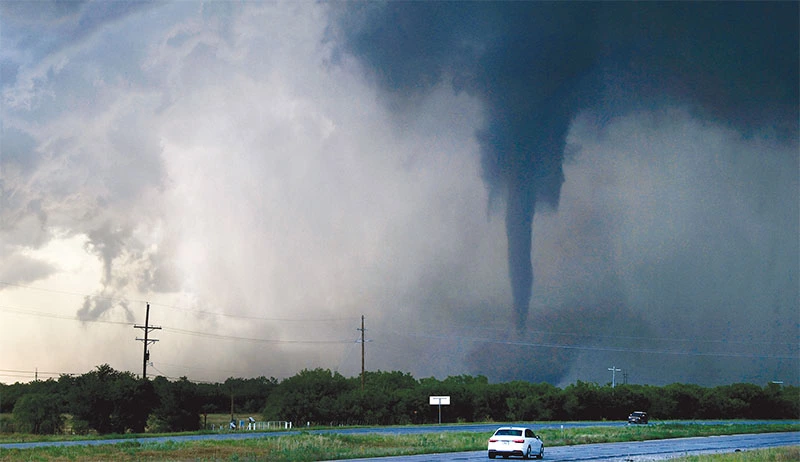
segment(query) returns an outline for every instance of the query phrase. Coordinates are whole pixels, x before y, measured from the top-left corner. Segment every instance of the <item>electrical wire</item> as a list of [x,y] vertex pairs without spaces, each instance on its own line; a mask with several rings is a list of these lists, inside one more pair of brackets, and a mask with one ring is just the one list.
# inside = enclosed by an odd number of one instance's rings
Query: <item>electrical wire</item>
[[113,302],[118,302],[149,304],[152,306],[158,306],[188,313],[195,314],[249,320],[256,320],[272,322],[292,322],[315,323],[346,322],[351,322],[360,318],[356,316],[336,317],[292,318],[283,318],[234,314],[187,308],[177,305],[134,299],[126,297],[112,297],[101,295],[96,295],[84,294],[76,292],[50,289],[0,281],[0,285],[52,293],[77,296],[79,297],[112,301]]
[[162,327],[162,330],[182,334],[214,339],[231,340],[243,341],[257,343],[280,344],[340,344],[351,343],[351,340],[285,340],[265,339],[242,337],[233,336],[194,331],[176,328]]
[[[255,343],[280,344],[341,344],[350,343],[350,340],[287,340],[271,339],[253,338],[194,331],[185,329],[169,327],[162,327],[162,331],[178,333],[178,334],[195,336],[213,339],[240,341]],[[100,323],[118,325],[131,326],[134,324],[129,322],[106,320],[87,320],[74,316],[69,316],[23,309],[0,305],[0,311],[9,312],[17,314],[28,315],[79,322]]]
[[97,323],[121,325],[129,326],[134,324],[130,322],[94,319],[85,319],[75,316],[70,316],[57,314],[24,309],[2,305],[0,305],[0,311],[8,312],[17,314],[34,316],[55,319],[59,319],[82,322],[83,323]]
[[704,352],[669,350],[662,350],[642,348],[610,347],[591,345],[574,345],[544,342],[531,342],[511,340],[502,340],[486,338],[458,336],[448,336],[425,334],[400,334],[396,334],[410,337],[454,341],[465,341],[473,343],[479,343],[529,347],[577,350],[654,354],[669,355],[694,356],[727,357],[733,357],[763,359],[782,359],[799,360],[800,356],[796,355],[766,354],[723,352]]
[[[699,344],[701,343],[720,344],[754,345],[777,346],[796,346],[796,343],[788,342],[766,341],[735,340],[700,338],[696,339],[692,338],[664,337],[639,336],[621,335],[610,335],[555,331],[548,331],[532,329],[527,329],[526,333],[531,334],[550,335],[588,339],[596,339],[633,340],[640,340],[650,342],[669,342]],[[478,329],[485,332],[490,331],[498,333],[508,333],[508,327],[488,327],[484,326],[474,327],[464,326],[464,330],[471,328],[473,330]]]
[[[744,353],[728,351],[715,352],[690,351],[682,349],[668,349],[621,347],[605,345],[578,345],[553,342],[496,339],[484,337],[456,336],[445,336],[436,334],[398,333],[396,329],[391,329],[387,333],[404,337],[476,343],[545,348],[668,355],[748,358],[759,359],[783,359],[796,360],[800,358],[797,354],[761,354],[749,352]],[[796,347],[796,344],[781,342],[758,342],[735,340],[731,341],[715,339],[654,338],[650,337],[591,334],[555,331],[529,330],[528,334],[578,338],[628,341],[635,340],[678,343],[734,345],[759,345]],[[244,337],[204,332],[165,326],[164,331],[184,335],[220,340],[270,344],[351,344],[353,340],[290,340]],[[231,318],[277,322],[320,322],[349,321],[357,320],[358,317],[300,319],[301,318],[272,318],[231,314],[189,309],[177,306],[150,302],[151,305],[160,306],[195,314],[210,315]],[[75,321],[83,323],[96,323],[131,326],[132,322],[94,319],[84,319],[77,317],[0,305],[0,311],[17,314]],[[118,301],[147,303],[126,298],[117,298],[28,286],[0,281],[3,285],[47,292]],[[507,329],[488,327],[491,331],[507,333]],[[462,330],[467,331],[477,329],[466,326]],[[481,330],[485,332],[488,326],[481,326]],[[385,342],[379,342],[386,346],[391,346]]]

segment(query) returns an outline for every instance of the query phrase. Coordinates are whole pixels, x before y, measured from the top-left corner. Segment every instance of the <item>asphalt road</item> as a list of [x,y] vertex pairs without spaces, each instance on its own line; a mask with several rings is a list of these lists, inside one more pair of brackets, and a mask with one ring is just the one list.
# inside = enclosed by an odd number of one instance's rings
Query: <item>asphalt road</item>
[[[800,445],[800,432],[774,433],[686,438],[637,442],[593,444],[545,448],[544,461],[605,461],[628,462],[660,461],[683,456],[731,452],[775,447]],[[447,454],[353,459],[349,461],[404,462],[460,462],[489,461],[486,451],[473,451]]]
[[[782,446],[800,445],[800,432],[791,432],[674,439],[639,442],[596,444],[545,448],[545,460],[556,461],[617,461],[634,462],[663,460],[680,456]],[[152,442],[205,440],[210,439],[241,439],[276,436],[300,433],[298,429],[293,431],[262,433],[247,432],[126,439],[73,441],[0,444],[0,448],[17,448],[22,449],[35,447],[114,444],[127,441]],[[312,430],[311,433],[344,433],[348,434],[381,433],[405,434],[443,432],[482,432],[488,435],[496,429],[499,424],[476,424],[472,425],[452,425],[405,427],[345,428],[333,430]],[[486,450],[435,455],[410,456],[357,459],[387,462],[409,462],[488,461]],[[575,423],[535,424],[534,428],[567,428],[599,426],[625,426],[625,422],[581,422]],[[704,423],[721,423],[719,420]]]

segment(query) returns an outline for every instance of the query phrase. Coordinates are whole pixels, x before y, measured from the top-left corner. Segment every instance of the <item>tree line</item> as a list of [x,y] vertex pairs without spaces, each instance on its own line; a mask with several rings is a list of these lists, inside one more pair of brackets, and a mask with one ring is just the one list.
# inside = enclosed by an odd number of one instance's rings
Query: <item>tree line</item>
[[60,433],[65,430],[66,415],[70,415],[70,431],[77,433],[107,433],[189,431],[203,428],[208,414],[230,413],[236,416],[258,416],[267,421],[290,421],[295,425],[381,425],[437,423],[439,408],[429,404],[429,396],[450,396],[450,405],[442,406],[441,422],[589,420],[624,420],[633,409],[647,411],[653,419],[797,419],[800,415],[800,388],[773,383],[764,386],[742,383],[707,388],[691,384],[672,384],[664,386],[599,384],[579,381],[562,389],[551,384],[520,381],[491,384],[485,376],[452,376],[442,380],[431,378],[416,379],[404,372],[366,372],[364,377],[348,378],[326,369],[303,370],[294,376],[279,381],[274,378],[230,378],[220,383],[194,383],[183,377],[175,381],[160,377],[144,381],[129,372],[117,371],[105,364],[83,375],[8,385],[0,384],[0,411],[13,414],[3,422],[0,430],[42,434]]

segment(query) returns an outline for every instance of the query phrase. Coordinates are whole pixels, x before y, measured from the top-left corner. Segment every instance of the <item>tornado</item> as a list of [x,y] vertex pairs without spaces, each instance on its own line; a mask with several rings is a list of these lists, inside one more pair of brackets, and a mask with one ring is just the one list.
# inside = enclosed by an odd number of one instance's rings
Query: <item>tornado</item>
[[553,209],[557,206],[563,179],[562,163],[568,120],[559,121],[556,112],[535,114],[528,110],[528,117],[521,114],[503,114],[497,121],[509,121],[513,119],[515,123],[498,122],[491,125],[479,138],[482,157],[484,180],[490,189],[490,197],[502,198],[505,205],[505,222],[508,258],[508,272],[513,303],[513,322],[519,332],[524,331],[527,321],[534,279],[533,265],[531,258],[533,243],[533,220],[537,207]]
[[531,258],[533,220],[536,209],[557,209],[563,177],[562,167],[566,137],[570,123],[576,112],[590,101],[594,67],[596,58],[594,6],[583,4],[579,15],[573,6],[560,4],[492,3],[449,4],[444,2],[391,2],[383,4],[347,4],[336,18],[342,32],[339,41],[373,71],[372,78],[390,92],[407,95],[424,92],[448,78],[455,90],[466,92],[482,101],[485,111],[485,125],[475,133],[481,149],[482,175],[489,191],[490,201],[504,202],[508,249],[508,271],[514,307],[513,323],[522,331],[527,322],[534,276]]
[[508,271],[514,307],[513,322],[519,331],[524,331],[527,321],[534,279],[533,265],[531,259],[534,214],[539,210],[557,210],[564,178],[563,167],[566,139],[571,121],[579,111],[592,101],[592,90],[597,86],[595,68],[598,50],[592,37],[595,25],[591,8],[582,16],[572,14],[572,10],[559,5],[552,5],[545,10],[525,8],[509,11],[506,26],[514,32],[495,39],[479,61],[474,93],[483,101],[488,118],[485,126],[478,134],[481,153],[483,179],[490,192],[490,197],[501,198],[505,204],[505,220],[508,250]]
[[532,227],[534,208],[533,200],[527,200],[513,185],[509,185],[505,225],[507,233],[509,277],[511,282],[516,326],[518,331],[522,331],[527,323],[533,280],[533,269],[531,260],[532,236]]
[[369,2],[332,5],[334,29],[331,38],[341,46],[340,51],[357,57],[379,88],[394,97],[418,97],[443,82],[482,101],[486,120],[476,134],[481,150],[482,175],[492,201],[504,202],[508,247],[508,271],[514,307],[513,321],[521,330],[526,326],[534,281],[534,266],[531,260],[535,212],[557,209],[564,179],[563,166],[567,133],[574,118],[584,110],[595,111],[599,123],[630,111],[672,105],[688,107],[697,117],[729,123],[744,134],[765,126],[795,139],[798,129],[797,2],[698,2],[634,3],[562,2]]

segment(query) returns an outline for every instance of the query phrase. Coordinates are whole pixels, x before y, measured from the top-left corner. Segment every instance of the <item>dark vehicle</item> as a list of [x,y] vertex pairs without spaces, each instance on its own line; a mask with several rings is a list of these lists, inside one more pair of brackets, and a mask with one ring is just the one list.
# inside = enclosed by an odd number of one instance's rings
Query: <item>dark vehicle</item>
[[628,417],[628,424],[648,424],[649,419],[647,413],[642,411],[633,411]]

